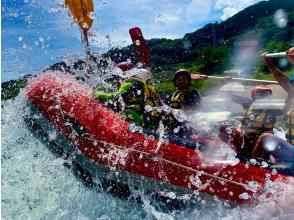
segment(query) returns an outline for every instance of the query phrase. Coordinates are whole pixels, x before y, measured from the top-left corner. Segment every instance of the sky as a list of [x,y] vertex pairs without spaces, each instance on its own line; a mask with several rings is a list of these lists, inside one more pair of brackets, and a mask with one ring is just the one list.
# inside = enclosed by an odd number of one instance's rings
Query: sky
[[[63,7],[64,0],[2,0],[1,11],[2,15],[1,40],[1,82],[15,79],[27,74],[35,74],[42,71],[47,67],[55,63],[60,62],[62,58],[74,55],[79,56],[83,56],[84,51],[81,42],[81,36],[79,28],[73,21],[69,14],[67,9]],[[94,0],[94,23],[89,32],[91,49],[92,51],[100,53],[106,51],[112,47],[119,47],[131,44],[131,40],[127,31],[132,27],[138,26],[142,29],[143,34],[146,39],[157,38],[167,38],[171,39],[182,38],[186,33],[193,32],[208,23],[215,22],[219,22],[228,18],[247,7],[262,0],[156,0],[155,0]]]

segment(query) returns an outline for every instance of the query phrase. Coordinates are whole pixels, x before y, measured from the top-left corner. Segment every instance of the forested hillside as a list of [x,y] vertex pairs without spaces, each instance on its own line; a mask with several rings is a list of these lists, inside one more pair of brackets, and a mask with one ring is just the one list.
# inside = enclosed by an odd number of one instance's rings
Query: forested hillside
[[[150,49],[152,65],[156,69],[169,69],[178,64],[182,64],[186,63],[189,67],[193,67],[196,71],[200,71],[209,74],[217,74],[223,72],[224,69],[228,68],[232,65],[228,57],[233,51],[234,42],[247,35],[249,39],[253,38],[258,41],[260,48],[267,48],[273,50],[288,49],[294,37],[294,1],[288,0],[271,0],[258,3],[249,7],[226,20],[220,23],[208,24],[194,32],[185,34],[183,38],[174,40],[166,39],[150,39],[148,42]],[[136,59],[134,53],[132,45],[121,49],[115,48],[106,53],[105,56],[111,57],[114,61],[119,62],[126,60],[127,58]],[[280,27],[275,23],[274,18],[275,13],[279,12],[281,8],[287,17],[288,22],[285,27]]]

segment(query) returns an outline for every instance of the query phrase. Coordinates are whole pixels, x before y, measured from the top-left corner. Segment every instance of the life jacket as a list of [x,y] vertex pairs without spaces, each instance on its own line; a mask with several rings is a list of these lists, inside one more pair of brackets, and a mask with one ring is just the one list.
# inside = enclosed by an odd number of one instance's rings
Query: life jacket
[[185,91],[181,91],[177,90],[172,96],[171,98],[170,105],[173,108],[178,109],[182,109],[183,107],[184,99]]
[[294,145],[294,108],[293,108],[289,110],[286,115],[286,125],[287,129],[286,134],[287,141],[293,145]]
[[199,104],[201,100],[201,96],[199,92],[195,89],[191,88],[183,91],[181,91],[177,90],[172,96],[171,98],[170,105],[171,107],[176,109],[180,109],[184,110],[184,105],[188,106],[192,108],[198,107]]
[[253,104],[251,104],[248,109],[244,112],[243,117],[241,121],[243,130],[245,135],[259,135],[265,132],[273,132],[274,125],[276,121],[276,116],[268,110],[264,109],[255,109],[253,108]]
[[126,83],[130,82],[134,85],[132,87],[128,89],[128,91],[122,94],[123,99],[126,106],[132,108],[137,111],[139,112],[143,112],[146,105],[153,107],[156,105],[154,100],[155,100],[159,97],[156,91],[153,86],[147,84],[145,81],[135,77],[130,77],[126,82]]
[[135,77],[131,77],[125,82],[131,82],[133,85],[128,91],[122,94],[122,98],[123,98],[125,104],[125,108],[130,109],[138,113],[143,115],[144,121],[144,125],[149,124],[148,127],[153,129],[157,129],[157,127],[159,124],[159,115],[158,111],[154,109],[150,109],[150,111],[148,108],[157,106],[157,100],[159,100],[159,96],[156,90],[153,86],[148,84],[143,80]]

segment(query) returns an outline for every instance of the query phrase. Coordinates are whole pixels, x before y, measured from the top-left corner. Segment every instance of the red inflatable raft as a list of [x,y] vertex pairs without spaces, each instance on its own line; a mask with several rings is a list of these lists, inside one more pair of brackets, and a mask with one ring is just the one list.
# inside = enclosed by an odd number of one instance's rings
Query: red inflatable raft
[[[235,203],[253,202],[264,190],[267,181],[288,181],[291,177],[279,174],[275,174],[271,171],[240,162],[234,165],[229,165],[225,162],[210,166],[203,162],[195,150],[191,148],[167,142],[163,142],[151,136],[132,131],[129,124],[117,114],[106,108],[96,100],[91,97],[91,89],[67,75],[57,74],[48,72],[32,79],[28,86],[27,93],[28,103],[58,130],[61,135],[73,146],[77,154],[84,157],[84,165],[112,170],[114,173],[121,172],[128,176],[135,177],[141,181],[149,181],[149,189],[155,189],[157,185],[186,192],[197,192]],[[69,119],[75,123],[75,129],[69,125]],[[99,172],[98,168],[95,172]]]

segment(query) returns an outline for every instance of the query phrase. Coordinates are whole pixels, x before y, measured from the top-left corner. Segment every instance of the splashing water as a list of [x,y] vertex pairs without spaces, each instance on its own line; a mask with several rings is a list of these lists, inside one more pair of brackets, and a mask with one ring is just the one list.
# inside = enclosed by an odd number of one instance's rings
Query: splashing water
[[[112,85],[106,82],[107,79],[112,77],[112,72],[114,71],[115,67],[115,63],[109,59],[104,59],[98,54],[94,54],[88,59],[87,63],[78,63],[81,61],[79,57],[74,55],[63,57],[63,61],[70,70],[72,75],[73,73],[76,78],[84,79],[83,80],[87,85],[91,86],[93,89],[95,86],[99,86],[111,91]],[[88,74],[86,71],[86,65],[88,65],[92,67],[93,74]],[[108,64],[105,66],[100,64],[104,62]],[[94,58],[95,60],[92,59]]]
[[[14,100],[9,100],[2,103],[2,118],[1,122],[2,130],[2,215],[4,219],[196,219],[234,219],[239,218],[243,219],[284,218],[293,218],[293,209],[288,205],[293,203],[288,198],[294,198],[291,185],[285,185],[269,187],[269,192],[275,190],[274,197],[269,198],[265,195],[258,206],[252,207],[236,207],[232,209],[228,204],[216,200],[212,205],[208,204],[207,200],[199,197],[199,203],[189,202],[191,197],[186,197],[187,205],[179,209],[170,209],[162,205],[162,200],[158,200],[141,189],[137,190],[131,189],[132,198],[140,196],[140,201],[131,199],[125,200],[115,197],[104,191],[84,185],[80,179],[76,178],[72,169],[69,169],[64,165],[69,162],[65,159],[52,154],[43,142],[38,139],[27,129],[23,117],[24,113],[25,97],[23,90],[20,95]],[[174,199],[176,195],[172,193],[165,193],[170,199]],[[53,133],[49,136],[53,139],[57,135]],[[100,179],[95,181],[99,183]]]
[[[90,219],[93,217],[105,217],[105,219],[118,219],[122,212],[126,216],[135,216],[141,219],[141,214],[140,210],[134,213],[130,212],[125,212],[129,204],[121,200],[116,200],[104,193],[98,193],[94,190],[90,190],[77,180],[71,171],[64,166],[60,159],[53,155],[43,143],[31,134],[25,125],[22,116],[22,108],[24,104],[24,96],[22,95],[14,101],[6,101],[2,110],[2,203],[2,217],[5,219],[64,219]],[[115,209],[119,209],[117,213],[112,212]],[[131,205],[136,209],[136,204]]]

